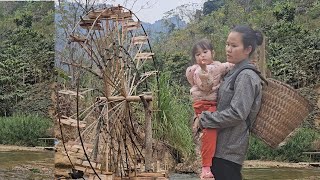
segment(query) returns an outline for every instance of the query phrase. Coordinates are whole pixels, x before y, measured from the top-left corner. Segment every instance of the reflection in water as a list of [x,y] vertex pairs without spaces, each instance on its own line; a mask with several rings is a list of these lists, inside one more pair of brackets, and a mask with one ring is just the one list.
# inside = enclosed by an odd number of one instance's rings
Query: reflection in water
[[13,180],[22,179],[43,180],[53,180],[54,164],[54,152],[40,152],[18,151],[12,151],[10,152],[0,152],[0,180]]
[[[248,169],[243,169],[242,173],[243,175],[243,180],[269,180],[273,179],[280,180],[314,180],[318,179],[320,180],[320,168],[252,168]],[[199,180],[199,178],[194,174],[173,174],[168,178],[171,180]]]
[[263,180],[268,180],[272,179],[283,180],[290,180],[297,179],[301,180],[314,179],[320,179],[320,169],[318,168],[264,168],[258,169],[244,169],[243,172],[244,180],[258,180],[256,179]]

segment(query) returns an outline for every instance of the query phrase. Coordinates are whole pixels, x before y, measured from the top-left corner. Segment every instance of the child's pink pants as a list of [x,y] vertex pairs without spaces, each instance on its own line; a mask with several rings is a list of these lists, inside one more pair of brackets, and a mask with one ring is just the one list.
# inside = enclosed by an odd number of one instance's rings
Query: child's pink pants
[[[203,129],[202,132],[203,134],[201,138],[201,150],[202,166],[205,167],[212,166],[212,159],[215,153],[216,147],[217,134],[217,130],[215,129]],[[202,111],[206,111],[215,112],[216,110],[216,102],[214,101],[210,101],[203,100],[193,103],[193,105],[195,112],[198,116],[200,115]]]

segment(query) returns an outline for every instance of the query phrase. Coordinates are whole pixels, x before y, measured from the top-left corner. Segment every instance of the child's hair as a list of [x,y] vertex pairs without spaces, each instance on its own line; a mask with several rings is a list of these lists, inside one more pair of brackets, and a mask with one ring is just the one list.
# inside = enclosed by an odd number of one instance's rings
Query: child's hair
[[213,47],[212,43],[207,39],[206,38],[202,39],[194,44],[192,48],[192,59],[195,63],[196,60],[195,59],[195,54],[197,53],[198,49],[207,50],[213,51]]

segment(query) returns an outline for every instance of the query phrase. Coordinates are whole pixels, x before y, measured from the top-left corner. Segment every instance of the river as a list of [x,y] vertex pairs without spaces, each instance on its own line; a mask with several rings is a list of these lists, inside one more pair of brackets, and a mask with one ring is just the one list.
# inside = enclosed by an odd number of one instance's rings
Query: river
[[[54,180],[54,152],[52,151],[35,152],[29,151],[13,151],[1,152],[0,150],[0,180],[21,180],[25,179],[30,180]],[[282,167],[280,168],[244,168],[242,173],[244,180],[268,180],[272,179],[281,180],[320,180],[320,167],[304,168],[286,168]],[[198,180],[199,178],[194,174],[172,174],[168,176],[170,180]]]
[[[320,168],[244,168],[242,172],[243,176],[243,180],[320,180]],[[199,180],[199,178],[194,174],[172,174],[169,179],[172,180]]]
[[9,151],[1,152],[0,150],[0,180],[25,180],[23,179],[30,180],[54,180],[54,152],[50,151],[37,152],[27,151]]

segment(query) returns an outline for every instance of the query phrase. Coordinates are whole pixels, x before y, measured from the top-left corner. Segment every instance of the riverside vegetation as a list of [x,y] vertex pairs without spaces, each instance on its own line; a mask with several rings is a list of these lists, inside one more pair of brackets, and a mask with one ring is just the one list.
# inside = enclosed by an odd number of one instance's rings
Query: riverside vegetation
[[27,146],[34,146],[41,145],[37,138],[53,136],[51,130],[53,123],[49,116],[48,112],[52,105],[50,98],[51,93],[50,86],[53,80],[54,58],[54,2],[31,2],[14,1],[10,2],[0,2],[0,85],[0,144]]

